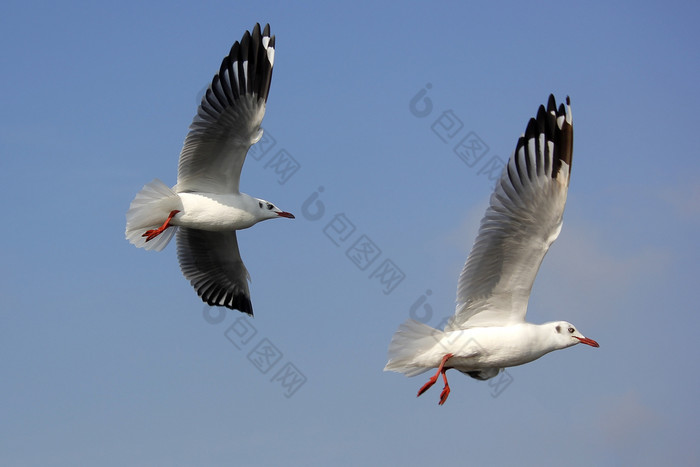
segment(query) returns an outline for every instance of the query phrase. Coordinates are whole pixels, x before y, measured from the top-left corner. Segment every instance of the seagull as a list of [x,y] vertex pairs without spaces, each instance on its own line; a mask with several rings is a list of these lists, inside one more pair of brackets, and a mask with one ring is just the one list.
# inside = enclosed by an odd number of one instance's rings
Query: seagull
[[415,320],[408,320],[400,326],[392,338],[388,351],[388,362],[383,370],[414,376],[434,368],[438,370],[418,392],[418,397],[426,391],[442,376],[444,387],[440,395],[439,406],[444,404],[450,392],[446,370],[455,369],[479,380],[488,380],[507,367],[518,366],[535,360],[552,351],[566,348],[580,343],[599,348],[598,342],[584,336],[569,322],[559,321],[537,325],[525,322],[528,300],[534,280],[545,254],[560,233],[570,177],[573,145],[573,127],[569,96],[558,108],[554,96],[550,94],[546,108],[541,104],[535,118],[531,118],[495,187],[476,239],[458,281],[456,310],[442,332]]
[[177,253],[181,270],[203,301],[212,306],[221,306],[253,315],[248,282],[250,278],[239,252],[236,231],[248,228],[263,220],[295,217],[266,200],[252,197],[239,191],[240,175],[248,149],[262,138],[263,131],[260,126],[264,115],[270,87],[275,49],[275,36],[270,36],[270,28],[267,24],[262,32],[257,23],[252,32],[246,31],[240,42],[236,41],[222,63],[202,99],[187,135],[179,158],[177,183],[172,189],[157,179],[145,185],[132,202],[126,214],[126,238],[138,248],[161,251],[177,232]]

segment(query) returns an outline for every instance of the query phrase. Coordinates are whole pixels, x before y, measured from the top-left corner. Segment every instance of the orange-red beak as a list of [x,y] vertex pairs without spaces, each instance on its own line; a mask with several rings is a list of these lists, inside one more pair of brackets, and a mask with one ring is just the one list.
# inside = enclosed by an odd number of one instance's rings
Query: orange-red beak
[[582,343],[589,345],[593,347],[599,347],[599,345],[595,340],[588,338],[582,338],[574,336],[575,337]]

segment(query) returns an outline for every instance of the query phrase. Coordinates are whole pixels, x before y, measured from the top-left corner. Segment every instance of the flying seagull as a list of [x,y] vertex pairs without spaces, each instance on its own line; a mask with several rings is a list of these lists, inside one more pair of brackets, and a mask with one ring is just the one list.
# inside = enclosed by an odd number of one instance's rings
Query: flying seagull
[[540,105],[536,118],[531,118],[494,190],[471,252],[459,277],[456,310],[442,332],[412,319],[402,324],[392,338],[388,352],[389,359],[384,369],[414,376],[436,367],[438,372],[418,391],[418,397],[432,386],[441,374],[444,382],[439,404],[444,404],[450,392],[446,371],[453,368],[478,380],[494,378],[502,369],[531,362],[550,352],[582,343],[599,348],[598,342],[583,336],[571,323],[560,321],[537,325],[525,322],[528,300],[535,277],[546,252],[560,233],[570,177],[573,145],[573,126],[569,98],[557,108],[554,96],[550,95],[546,108]]
[[177,183],[172,189],[157,179],[145,185],[132,202],[126,215],[126,238],[138,248],[161,251],[177,231],[177,252],[181,270],[203,301],[212,306],[222,306],[253,315],[248,283],[249,275],[239,253],[236,231],[248,228],[263,220],[295,217],[264,199],[255,198],[239,191],[240,174],[248,149],[262,137],[263,131],[260,127],[265,111],[271,80],[275,48],[275,37],[270,35],[269,24],[262,30],[257,23],[252,32],[246,31],[240,42],[235,42],[204,95],[188,132],[179,159]]

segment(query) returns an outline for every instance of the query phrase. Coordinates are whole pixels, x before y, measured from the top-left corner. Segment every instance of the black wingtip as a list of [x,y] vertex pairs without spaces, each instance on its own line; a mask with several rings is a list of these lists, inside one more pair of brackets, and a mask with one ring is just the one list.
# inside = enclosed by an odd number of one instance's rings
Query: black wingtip
[[[546,107],[540,104],[535,118],[529,119],[524,135],[518,140],[515,153],[517,154],[522,147],[528,154],[528,142],[532,139],[536,139],[543,135],[547,141],[551,141],[554,145],[554,152],[551,157],[545,157],[540,152],[539,145],[534,145],[537,153],[524,158],[527,164],[524,168],[517,156],[515,160],[515,167],[521,179],[524,175],[530,176],[532,172],[530,161],[541,161],[545,164],[544,169],[545,173],[550,174],[552,178],[557,178],[564,162],[571,171],[573,147],[573,126],[570,119],[570,108],[565,107],[563,103],[557,108],[556,98],[550,93]],[[567,95],[566,103],[570,106],[570,100]]]
[[[239,41],[235,41],[231,48],[229,52],[229,54],[224,60],[229,59],[227,60],[231,61],[235,60],[238,55],[238,49],[240,46]],[[223,67],[223,62],[222,65]]]
[[233,298],[231,305],[227,304],[226,307],[233,310],[237,310],[252,317],[254,315],[251,301],[246,297],[242,295]]
[[547,107],[547,111],[550,112],[556,112],[557,107],[556,106],[556,102],[555,98],[553,94],[550,94],[548,100]]
[[[527,140],[531,137],[539,132],[538,128],[539,128],[538,122],[536,118],[530,118],[527,125],[525,132],[525,140]],[[540,107],[541,111],[544,107]],[[538,118],[539,116],[539,111],[538,113]]]
[[[562,118],[564,119],[560,127],[556,124],[553,132],[552,139],[555,144],[555,164],[552,176],[556,178],[562,163],[566,163],[571,173],[573,152],[573,126],[568,116],[569,108],[565,107],[563,103],[561,103],[556,113],[556,119]],[[570,99],[567,95],[566,101],[568,107],[570,104]]]
[[[228,58],[228,63],[237,63],[237,76],[240,81],[235,94],[255,93],[266,102],[269,94],[273,64],[268,56],[268,49],[274,49],[274,36],[270,36],[270,25],[266,24],[262,31],[260,23],[256,23],[251,32],[246,30],[240,41],[235,42]],[[244,70],[244,63],[247,63],[247,70]],[[240,79],[245,76],[247,80]]]
[[225,305],[221,305],[216,301],[211,299],[207,299],[203,295],[201,300],[210,306],[222,306],[229,309],[238,311],[242,313],[246,314],[250,316],[254,316],[251,301],[246,297],[242,296],[238,296],[229,298]]
[[275,37],[270,35],[270,27],[267,23],[262,33],[260,23],[256,23],[251,32],[245,31],[240,41],[235,41],[231,47],[229,53],[222,61],[217,75],[212,80],[208,90],[202,99],[191,128],[195,128],[203,121],[211,122],[216,120],[226,108],[236,105],[237,101],[243,96],[247,96],[267,102],[270,88],[274,61],[274,53]]
[[538,124],[538,131],[541,132],[545,131],[547,118],[552,115],[548,112],[549,104],[547,109],[541,104],[536,115],[536,120]]
[[226,289],[217,284],[210,284],[199,289],[193,282],[193,285],[201,299],[210,306],[221,306],[233,310],[237,310],[248,315],[253,316],[253,312],[252,303],[247,295],[242,293],[238,293]]

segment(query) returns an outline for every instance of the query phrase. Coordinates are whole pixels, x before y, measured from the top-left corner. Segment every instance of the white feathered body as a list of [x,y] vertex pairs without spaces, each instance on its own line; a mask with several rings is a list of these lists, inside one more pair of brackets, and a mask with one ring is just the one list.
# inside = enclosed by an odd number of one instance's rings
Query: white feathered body
[[135,197],[127,213],[126,236],[130,242],[138,247],[160,251],[167,245],[177,229],[171,228],[148,243],[142,235],[147,230],[158,228],[173,210],[181,211],[169,222],[173,226],[189,227],[209,231],[226,231],[247,229],[261,220],[254,215],[258,207],[259,200],[243,193],[228,194],[176,192],[160,181],[156,179],[146,185]]
[[480,371],[495,376],[500,369],[521,365],[535,360],[548,353],[574,344],[561,343],[551,338],[551,323],[537,325],[525,322],[508,326],[479,327],[450,331],[441,331],[414,320],[409,320],[402,324],[395,334],[389,347],[389,360],[384,370],[400,372],[408,376],[413,376],[439,366],[441,361],[446,354],[453,354],[446,366],[464,372]]
[[[196,228],[202,230],[215,231],[238,230],[249,228],[261,219],[253,215],[255,211],[254,207],[259,201],[243,193],[229,194],[201,193],[178,193],[182,204],[182,210],[172,220],[172,225]],[[250,209],[245,209],[250,205]]]

